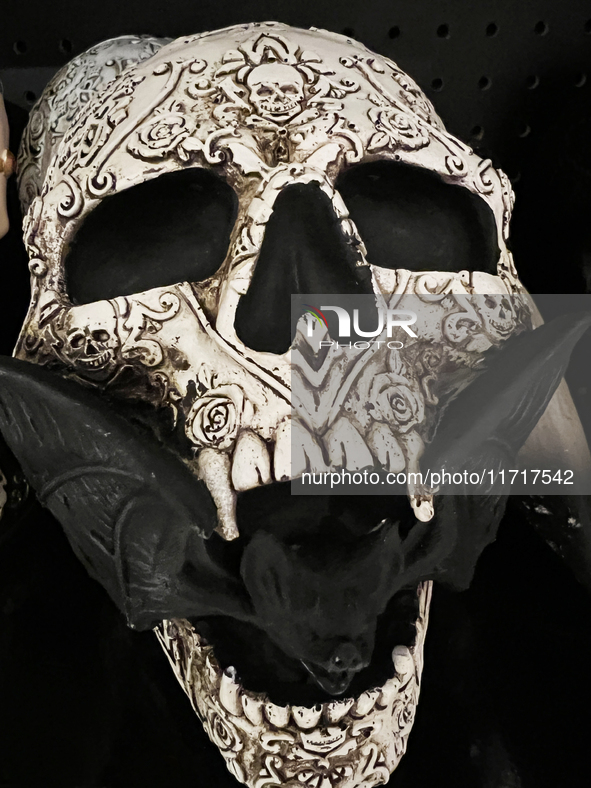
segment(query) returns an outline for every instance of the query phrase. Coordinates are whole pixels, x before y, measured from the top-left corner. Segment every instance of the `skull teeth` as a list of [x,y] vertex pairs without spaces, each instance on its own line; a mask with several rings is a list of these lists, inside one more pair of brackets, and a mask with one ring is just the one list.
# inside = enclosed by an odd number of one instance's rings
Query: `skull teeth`
[[490,318],[490,323],[495,330],[502,336],[509,335],[513,332],[514,328],[514,323],[512,322],[508,324],[506,323],[500,323]]
[[355,717],[363,717],[371,712],[379,698],[381,693],[381,688],[376,688],[365,692],[360,696],[352,712]]
[[283,707],[270,702],[267,702],[264,707],[265,716],[269,722],[279,728],[286,727],[289,723],[291,708],[290,706]]
[[410,497],[410,502],[417,519],[422,522],[429,522],[434,516],[434,510],[433,495],[420,495],[412,494]]
[[292,450],[291,427],[291,419],[281,423],[277,429],[275,437],[275,446],[273,458],[273,472],[276,481],[286,481],[291,479],[291,462]]
[[255,432],[247,429],[242,431],[239,436],[235,448],[232,466],[232,482],[235,490],[242,491],[261,485],[271,483],[271,466],[269,452],[265,443]]
[[338,700],[325,704],[324,712],[327,723],[334,724],[340,721],[349,711],[355,702],[353,698],[349,698],[344,700]]
[[292,102],[286,102],[274,104],[264,103],[266,104],[261,104],[261,109],[268,114],[276,116],[282,116],[298,108],[298,103],[294,101]]
[[200,453],[197,460],[198,470],[198,476],[204,481],[217,508],[218,523],[217,530],[224,539],[231,540],[239,536],[238,528],[236,522],[236,494],[231,484],[231,460],[227,454],[211,448],[204,448]]
[[296,706],[292,707],[292,715],[294,720],[300,729],[307,730],[313,729],[318,725],[323,711],[322,705],[319,704],[315,707],[311,708]]
[[[203,448],[197,457],[198,475],[205,482],[216,505],[218,514],[217,532],[227,541],[239,537],[236,515],[237,493],[279,481],[284,482],[299,478],[306,472],[319,475],[341,467],[354,471],[373,464],[373,456],[369,446],[355,428],[345,419],[340,419],[326,437],[323,448],[315,435],[299,422],[288,419],[282,422],[276,429],[274,446],[270,447],[264,439],[251,429],[243,429],[237,438],[233,454],[213,448]],[[406,470],[419,470],[417,460],[422,450],[422,444],[415,446],[406,435],[406,458],[398,446],[396,455],[393,445],[384,444],[387,470],[403,470],[405,462],[409,462]],[[434,516],[434,499],[422,487],[409,485],[410,503],[418,520],[428,523]],[[330,464],[326,465],[325,450],[328,455]]]
[[263,708],[264,702],[262,699],[253,697],[250,694],[244,693],[241,698],[244,712],[248,720],[254,725],[261,725],[263,721]]
[[111,352],[108,350],[100,354],[95,357],[88,357],[86,358],[82,357],[77,359],[77,363],[79,363],[88,368],[93,369],[99,369],[105,366],[111,359]]
[[414,662],[413,657],[407,646],[397,646],[393,649],[392,658],[396,674],[402,678],[404,678],[410,674],[414,669]]
[[[245,716],[254,725],[260,725],[264,720],[278,728],[284,728],[293,723],[301,730],[310,732],[321,726],[336,724],[348,715],[358,720],[370,714],[376,706],[384,705],[393,693],[397,692],[401,685],[409,681],[415,673],[415,663],[412,650],[405,646],[396,646],[392,653],[393,666],[395,675],[382,686],[367,690],[356,699],[348,698],[325,702],[311,707],[293,705],[281,706],[270,701],[263,695],[258,695],[247,690],[240,683],[235,669],[230,667],[221,672],[219,680],[219,700],[226,710],[235,716]],[[208,666],[212,667],[215,663],[210,659]]]
[[227,711],[238,717],[242,712],[242,705],[240,697],[240,691],[241,687],[237,679],[237,672],[233,667],[229,667],[222,674],[220,685],[220,701]]

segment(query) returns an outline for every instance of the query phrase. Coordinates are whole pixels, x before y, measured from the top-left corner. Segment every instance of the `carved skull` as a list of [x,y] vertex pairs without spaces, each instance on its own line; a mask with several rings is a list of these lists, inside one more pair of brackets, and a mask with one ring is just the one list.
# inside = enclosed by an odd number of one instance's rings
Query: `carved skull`
[[68,312],[63,330],[65,335],[65,344],[62,352],[65,359],[73,369],[83,371],[83,378],[99,382],[108,380],[117,369],[120,362],[118,355],[120,348],[120,342],[117,333],[117,314],[110,302],[98,302],[95,306],[92,317],[84,319],[80,324],[77,320],[76,309]]
[[502,339],[507,338],[514,331],[519,318],[515,305],[512,300],[501,295],[488,294],[479,305],[479,311],[483,321],[485,329],[490,336]]
[[292,66],[276,63],[268,63],[256,67],[248,74],[247,83],[250,93],[250,100],[260,116],[269,118],[279,123],[286,122],[301,110],[304,99],[304,81],[302,75]]
[[[178,508],[148,537],[174,554],[174,569],[150,558],[143,542],[125,557],[126,572],[108,562],[117,552],[111,531],[101,534],[101,552],[91,529],[81,537],[65,494],[51,505],[90,572],[100,579],[133,625],[146,627],[166,618],[156,631],[205,728],[237,779],[254,787],[299,784],[352,788],[385,783],[404,752],[418,697],[431,586],[417,570],[408,642],[389,645],[387,678],[344,697],[281,705],[257,688],[242,686],[232,665],[217,657],[195,620],[206,615],[188,601],[195,585],[210,615],[220,603],[210,598],[214,585],[231,589],[243,579],[252,599],[279,601],[282,582],[308,548],[310,577],[318,578],[313,549],[280,536],[285,500],[266,505],[259,492],[276,489],[292,478],[292,339],[288,320],[290,292],[364,293],[399,301],[411,293],[433,303],[430,339],[476,361],[483,348],[465,349],[470,336],[453,326],[446,335],[445,320],[472,293],[494,293],[481,318],[501,336],[528,326],[529,314],[518,323],[505,298],[523,291],[505,243],[513,197],[507,177],[449,133],[417,86],[392,62],[339,35],[266,22],[166,41],[144,38],[114,39],[80,56],[51,82],[33,111],[20,153],[20,188],[32,277],[31,307],[16,350],[17,358],[56,369],[101,391],[110,401],[135,401],[169,417],[166,438],[179,463],[170,485],[198,480],[206,494],[199,512],[208,524],[181,530],[183,512]],[[418,343],[407,358],[386,354],[368,364],[366,383],[379,407],[371,414],[353,404],[322,427],[335,456],[352,436],[362,441],[366,452],[393,470],[415,469],[424,446],[423,423],[438,408],[433,385],[441,357]],[[362,545],[375,570],[362,579],[374,604],[373,625],[395,591],[383,556],[395,555],[398,544],[386,518],[376,513]],[[347,633],[331,629],[329,656],[309,668],[318,683],[341,695],[365,665]],[[226,540],[249,537],[240,577],[229,577],[208,557],[203,538],[214,530]],[[436,221],[419,209],[408,220],[406,194],[425,193],[439,206],[444,244]],[[310,429],[297,422],[303,456],[324,456]],[[163,503],[151,497],[124,533],[143,527]],[[119,480],[127,477],[123,465],[111,496],[123,512],[132,498]],[[178,579],[192,560],[206,563],[208,572]],[[413,499],[414,511],[424,521],[432,516],[431,502]],[[227,615],[253,622],[250,603]],[[298,642],[297,656],[305,666],[312,646]],[[253,521],[271,524],[255,537],[247,530]],[[293,258],[290,251],[309,234],[310,244]],[[381,237],[371,225],[388,209]],[[184,496],[175,493],[165,506],[181,507]],[[274,607],[265,620],[272,644]],[[407,219],[417,241],[406,245]],[[318,610],[322,597],[309,597],[310,611]],[[111,416],[103,415],[104,431],[110,435]],[[59,382],[55,396],[70,396]],[[326,510],[331,523],[344,515]],[[68,90],[72,79],[85,90]],[[357,586],[350,598],[365,599]],[[77,413],[91,406],[81,398]]]

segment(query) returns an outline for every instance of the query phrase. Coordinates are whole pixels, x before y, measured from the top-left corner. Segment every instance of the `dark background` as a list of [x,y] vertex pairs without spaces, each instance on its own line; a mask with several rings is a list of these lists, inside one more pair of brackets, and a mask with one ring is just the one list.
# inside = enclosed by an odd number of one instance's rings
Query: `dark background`
[[[0,69],[15,150],[28,112],[51,75],[71,57],[104,38],[127,33],[177,36],[244,22],[272,19],[303,27],[312,25],[348,34],[392,59],[413,76],[433,101],[448,128],[509,173],[517,196],[511,243],[522,279],[532,292],[581,293],[591,290],[591,3],[578,0],[491,1],[359,0],[337,3],[326,0],[213,2],[170,0],[35,3],[22,1],[1,4]],[[0,787],[33,786],[133,788],[235,785],[217,752],[210,746],[152,634],[130,632],[99,586],[89,579],[72,554],[58,525],[30,501],[20,505],[18,489],[0,524]],[[389,784],[398,787],[558,788],[589,785],[589,711],[591,700],[591,601],[550,548],[510,510],[497,540],[482,556],[472,589],[457,596],[436,588],[427,643],[423,693],[408,752]],[[28,302],[28,274],[20,234],[14,181],[10,182],[11,233],[0,242],[0,353],[10,353]],[[591,394],[575,377],[570,383],[581,412],[591,412]]]

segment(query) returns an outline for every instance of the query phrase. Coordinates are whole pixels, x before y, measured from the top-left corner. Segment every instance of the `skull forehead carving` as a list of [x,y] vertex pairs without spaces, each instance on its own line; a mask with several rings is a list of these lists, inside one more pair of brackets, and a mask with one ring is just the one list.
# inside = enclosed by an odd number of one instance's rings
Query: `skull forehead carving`
[[[476,292],[494,292],[495,303],[473,321],[485,327],[489,343],[500,342],[519,325],[513,312],[510,325],[502,298],[522,290],[505,243],[513,196],[507,178],[446,131],[423,93],[395,64],[340,36],[267,22],[181,38],[132,63],[107,84],[96,78],[96,92],[79,106],[66,130],[53,122],[60,108],[45,95],[36,113],[42,127],[28,132],[21,154],[21,198],[27,211],[25,233],[32,275],[32,304],[16,352],[21,359],[63,367],[64,372],[125,398],[143,399],[173,412],[175,429],[185,442],[187,464],[207,484],[217,508],[219,532],[228,539],[237,537],[236,493],[292,478],[291,396],[292,352],[274,353],[249,346],[237,329],[237,314],[254,281],[266,232],[281,194],[294,187],[314,187],[328,206],[352,257],[354,281],[367,283],[377,298],[398,299],[408,293],[447,299],[434,335],[440,343],[467,344],[472,337],[444,328],[457,300]],[[92,303],[72,303],[67,256],[85,220],[105,202],[151,180],[189,169],[208,169],[231,185],[239,204],[226,255],[213,276],[95,298]],[[462,187],[486,203],[495,220],[499,257],[495,275],[474,271],[420,272],[374,264],[337,188],[337,179],[352,166],[384,160],[430,171],[447,183]],[[339,446],[350,440],[363,442],[370,462],[387,456],[395,469],[416,469],[422,445],[421,426],[427,407],[438,404],[415,369],[420,365],[412,355],[406,359],[388,354],[368,366],[367,386],[377,397],[379,406],[371,420],[359,401],[356,415],[333,414],[323,428],[326,445]],[[313,748],[302,748],[311,765],[299,782],[318,778],[343,787],[382,783],[401,757],[418,692],[428,589],[422,588],[421,634],[405,661],[405,695],[392,688],[365,699],[350,716],[360,720],[383,700],[375,727],[362,746],[353,735],[344,753],[338,734],[338,754],[348,756],[346,768],[328,757],[311,759]],[[237,709],[237,688],[222,676],[213,693],[196,670],[179,676],[235,776],[251,785],[286,784],[290,778],[268,733],[287,712],[268,708],[263,716],[260,699],[248,699]],[[322,741],[353,706],[340,709],[292,711],[308,739]],[[325,451],[305,424],[295,424],[305,462]],[[165,632],[162,640],[180,672],[180,647],[196,652],[187,627],[180,645]],[[221,735],[236,727],[235,740]],[[433,380],[425,357],[422,369]]]
[[293,66],[271,63],[257,66],[249,73],[246,83],[250,91],[250,101],[262,117],[266,115],[278,120],[288,120],[300,110],[304,97],[304,79]]

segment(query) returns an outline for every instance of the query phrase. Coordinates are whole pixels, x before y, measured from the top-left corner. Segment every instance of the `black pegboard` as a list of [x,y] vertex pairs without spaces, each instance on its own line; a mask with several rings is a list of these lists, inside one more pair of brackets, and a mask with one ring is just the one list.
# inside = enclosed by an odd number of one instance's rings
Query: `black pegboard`
[[[327,0],[202,0],[168,0],[81,2],[74,0],[12,2],[3,11],[0,33],[0,73],[16,138],[29,110],[51,76],[73,56],[105,38],[128,33],[175,37],[244,22],[276,20],[302,27],[316,26],[353,36],[381,54],[391,57],[416,80],[434,103],[449,130],[507,172],[518,197],[512,240],[521,276],[530,289],[539,292],[579,292],[591,290],[591,231],[587,231],[587,205],[591,204],[591,157],[588,141],[591,137],[591,2],[587,0],[488,0],[349,0],[340,3]],[[556,275],[555,261],[560,259],[560,277]]]
[[[519,0],[473,0],[350,0],[338,3],[325,0],[269,0],[217,1],[163,0],[83,2],[56,0],[52,2],[9,2],[0,29],[0,72],[15,128],[24,126],[26,115],[49,79],[70,58],[103,39],[127,33],[175,37],[244,22],[275,20],[302,27],[317,26],[355,37],[374,50],[393,59],[419,83],[435,105],[449,130],[507,172],[519,199],[512,237],[522,278],[531,289],[540,292],[579,292],[591,289],[591,236],[586,232],[585,206],[591,202],[591,157],[587,141],[591,136],[591,2],[587,0]],[[561,257],[562,275],[558,284],[550,259]]]
[[[243,22],[276,20],[303,27],[315,26],[348,34],[392,59],[418,80],[451,131],[509,172],[518,197],[511,239],[519,271],[529,288],[542,293],[591,291],[591,4],[582,0],[345,0],[200,0],[4,2],[0,3],[0,69],[15,147],[27,113],[49,79],[68,59],[102,39],[130,32],[174,37]],[[236,788],[218,755],[212,751],[153,638],[128,632],[95,583],[84,574],[56,523],[36,512],[27,522],[0,521],[0,672],[1,676],[0,787],[5,788],[104,786],[111,788],[165,788],[174,784]],[[587,787],[591,641],[588,624],[591,604],[554,554],[516,521],[509,524],[481,560],[473,589],[453,600],[440,591],[436,594],[427,646],[425,684],[407,755],[391,781],[392,788],[484,788],[501,785],[534,788]],[[28,302],[28,271],[18,231],[18,210],[13,180],[10,189],[13,230],[0,244],[0,351],[9,354]],[[590,411],[591,392],[572,387],[579,409]]]
[[569,0],[558,4],[554,0],[477,2],[354,0],[339,3],[314,0],[245,0],[241,2],[190,2],[179,0],[120,3],[116,0],[88,3],[59,0],[52,3],[13,3],[9,13],[4,13],[0,36],[0,65],[7,99],[28,110],[54,71],[74,55],[105,38],[126,33],[144,33],[174,37],[242,22],[276,20],[303,27],[316,26],[353,36],[371,48],[391,58],[412,75],[432,99],[450,131],[466,141],[491,150],[513,178],[518,179],[520,154],[541,129],[540,107],[559,112],[555,100],[591,102],[591,4],[586,0]]

